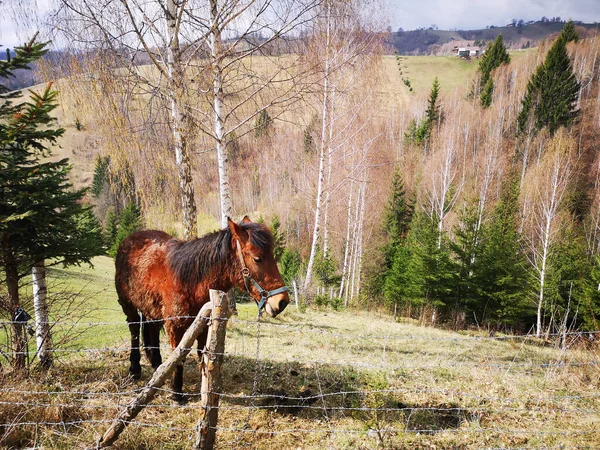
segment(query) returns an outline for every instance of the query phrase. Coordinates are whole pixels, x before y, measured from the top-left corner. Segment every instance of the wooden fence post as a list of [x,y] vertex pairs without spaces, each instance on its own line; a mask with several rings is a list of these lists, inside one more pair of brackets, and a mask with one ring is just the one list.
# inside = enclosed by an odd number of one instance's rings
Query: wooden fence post
[[123,410],[98,442],[95,448],[102,448],[107,447],[113,444],[131,420],[133,420],[137,415],[152,399],[158,390],[168,378],[176,366],[187,356],[200,333],[208,326],[208,318],[213,307],[210,301],[202,307],[192,324],[185,333],[179,345],[164,363],[156,369],[151,379],[146,386],[128,406]]
[[222,378],[222,365],[224,357],[225,341],[227,320],[229,316],[229,304],[226,294],[220,291],[210,290],[210,296],[213,307],[211,318],[211,326],[207,340],[205,351],[202,358],[202,375],[200,415],[196,428],[195,449],[212,449],[215,443],[218,415],[219,401],[223,383]]

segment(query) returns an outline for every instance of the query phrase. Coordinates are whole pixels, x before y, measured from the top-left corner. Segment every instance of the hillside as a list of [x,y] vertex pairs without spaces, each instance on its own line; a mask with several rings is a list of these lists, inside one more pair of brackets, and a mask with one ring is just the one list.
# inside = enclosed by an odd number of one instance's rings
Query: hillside
[[[300,311],[292,304],[276,319],[263,318],[259,326],[255,320],[256,305],[242,302],[228,325],[223,371],[224,387],[220,405],[217,448],[300,448],[304,449],[393,448],[450,448],[479,449],[483,445],[496,448],[584,447],[597,448],[600,444],[596,421],[599,407],[597,355],[585,348],[586,335],[574,335],[569,340],[569,350],[559,350],[527,336],[490,335],[484,332],[459,333],[419,326],[413,321],[396,322],[376,311],[335,311],[323,308]],[[50,285],[77,292],[86,299],[60,320],[62,342],[56,354],[57,366],[46,374],[35,371],[27,379],[5,378],[0,389],[0,444],[8,448],[41,447],[46,449],[89,448],[112,420],[150,379],[152,368],[144,357],[142,380],[127,378],[129,333],[112,284],[114,265],[104,257],[94,259],[95,268],[51,269]],[[185,391],[191,396],[185,406],[170,402],[167,386],[128,427],[117,443],[119,450],[150,448],[188,449],[198,418],[200,382],[195,354],[188,356],[185,367]],[[164,334],[162,340],[163,356],[170,353]]]
[[[493,41],[500,33],[509,48],[518,49],[537,47],[542,40],[551,38],[559,33],[564,26],[564,22],[539,21],[518,26],[491,27],[477,30],[445,30],[423,29],[393,32],[388,40],[396,53],[403,55],[450,55],[454,45],[466,46],[472,45],[477,41],[486,43]],[[597,32],[600,28],[600,24],[591,24],[577,23],[583,35],[589,32]]]

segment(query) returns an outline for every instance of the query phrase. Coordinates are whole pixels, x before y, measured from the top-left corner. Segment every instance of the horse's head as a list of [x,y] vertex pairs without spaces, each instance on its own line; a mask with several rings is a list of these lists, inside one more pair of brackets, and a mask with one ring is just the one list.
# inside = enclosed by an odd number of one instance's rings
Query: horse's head
[[289,302],[289,295],[276,263],[273,252],[273,237],[269,229],[262,224],[254,223],[246,216],[239,225],[228,218],[228,225],[232,235],[232,248],[240,265],[240,274],[237,285],[242,289],[247,290],[257,303],[260,311],[263,307],[270,316],[274,317],[283,311]]

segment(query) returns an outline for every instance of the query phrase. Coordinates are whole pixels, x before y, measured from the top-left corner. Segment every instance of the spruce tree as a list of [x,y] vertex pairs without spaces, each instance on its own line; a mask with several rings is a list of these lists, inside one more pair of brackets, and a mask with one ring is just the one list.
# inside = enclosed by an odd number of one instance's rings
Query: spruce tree
[[518,228],[519,214],[519,178],[513,175],[509,177],[502,186],[501,197],[492,214],[489,222],[481,231],[481,248],[479,252],[478,262],[473,281],[477,294],[477,304],[473,305],[473,312],[479,324],[502,325],[525,324],[536,315],[528,301],[527,296],[529,279],[527,261],[521,249],[520,233]]
[[433,129],[438,121],[442,121],[443,117],[442,112],[438,101],[440,90],[440,86],[437,76],[433,82],[428,101],[428,106],[425,112],[425,116],[418,125],[416,120],[411,121],[408,130],[405,134],[405,138],[407,142],[417,144],[428,143],[432,133]]
[[580,87],[580,83],[576,79],[566,48],[566,44],[570,38],[568,34],[561,34],[550,49],[543,64],[539,66],[528,83],[526,94],[522,102],[522,107],[518,117],[518,133],[526,131],[528,121],[533,120],[536,131],[546,127],[552,135],[562,126],[568,127],[574,122],[579,112],[576,108],[576,104]]
[[564,39],[567,43],[572,41],[577,42],[579,42],[579,36],[575,28],[575,26],[572,20],[569,20],[564,26],[560,37]]
[[501,65],[510,63],[510,56],[508,53],[503,41],[501,33],[488,48],[480,60],[478,70],[480,73],[480,79],[477,91],[482,93],[481,96],[481,104],[483,108],[489,107],[492,101],[492,97],[494,85],[493,83],[492,72]]
[[285,239],[280,229],[281,225],[281,222],[278,215],[275,215],[272,220],[270,227],[273,235],[274,243],[273,253],[276,261],[279,262],[284,251],[285,247]]
[[471,321],[478,302],[478,292],[476,282],[480,264],[481,242],[476,203],[466,204],[461,212],[459,224],[454,229],[454,239],[450,244],[454,277],[453,291],[451,303],[453,324],[455,329],[465,325],[464,321]]
[[404,295],[398,291],[404,282],[398,279],[404,272],[405,262],[396,261],[404,256],[396,254],[403,251],[409,231],[414,209],[413,201],[408,197],[400,171],[396,170],[393,176],[390,196],[384,212],[384,217],[382,228],[386,241],[383,250],[385,269],[378,271],[378,280],[374,280],[369,284],[377,283],[377,291],[384,294],[388,304],[393,306],[396,312],[400,300]]
[[135,202],[130,202],[125,208],[120,215],[118,228],[112,245],[108,252],[108,254],[114,258],[116,256],[120,243],[128,236],[142,228],[141,212]]
[[[43,266],[44,260],[50,260],[54,263],[75,264],[82,262],[90,262],[90,258],[103,252],[99,226],[90,208],[81,204],[86,190],[74,190],[68,178],[71,167],[66,158],[56,162],[46,159],[51,153],[51,147],[64,132],[62,128],[56,127],[51,113],[57,106],[56,100],[57,92],[52,90],[51,82],[41,94],[30,91],[28,100],[23,100],[21,92],[9,93],[0,86],[0,265],[4,271],[8,294],[6,308],[13,318],[20,307],[19,280],[35,267]],[[33,41],[15,49],[16,56],[10,61],[0,61],[0,75],[11,77],[15,68],[28,68],[30,63],[42,57],[46,51],[46,44]],[[23,368],[25,363],[25,346],[21,324],[13,323],[12,330],[13,348],[16,368]],[[51,359],[41,362],[46,366],[51,364]]]

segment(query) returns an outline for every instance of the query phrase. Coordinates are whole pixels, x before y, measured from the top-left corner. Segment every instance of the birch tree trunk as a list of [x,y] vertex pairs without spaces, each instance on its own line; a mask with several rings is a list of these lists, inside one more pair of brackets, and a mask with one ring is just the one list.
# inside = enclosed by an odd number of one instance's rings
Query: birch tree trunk
[[191,165],[187,145],[190,131],[189,122],[185,108],[185,104],[183,83],[185,75],[181,62],[181,52],[179,40],[179,36],[182,16],[186,2],[185,0],[180,3],[173,0],[167,0],[167,7],[165,13],[167,25],[167,69],[169,80],[168,98],[170,102],[174,150],[180,190],[183,218],[184,238],[189,239],[197,236],[197,212],[194,188],[191,172]]
[[322,123],[320,145],[319,164],[314,225],[311,244],[311,248],[303,290],[306,296],[306,294],[311,283],[319,236],[323,197],[323,188],[325,173],[325,158],[327,151],[328,133],[327,126],[328,118],[329,98],[330,66],[329,54],[330,46],[331,22],[331,2],[327,0],[326,39],[326,44],[323,96],[322,109]]
[[214,122],[214,137],[217,154],[219,182],[219,192],[221,216],[221,225],[224,229],[227,225],[227,219],[232,217],[233,212],[228,173],[228,162],[226,150],[224,131],[224,100],[222,66],[222,35],[218,4],[218,0],[210,0],[211,12],[211,29],[209,42],[211,54],[211,62],[213,74],[213,100]]
[[46,273],[44,261],[41,261],[33,266],[32,271],[34,312],[36,328],[36,341],[37,355],[42,367],[47,368],[51,367],[53,363],[51,331],[49,321],[49,310],[47,300],[47,292]]
[[350,185],[348,198],[347,217],[347,226],[345,242],[344,258],[343,262],[342,275],[339,294],[340,299],[344,294],[344,306],[347,307],[348,305],[348,297],[344,291],[345,287],[347,289],[346,285],[348,276],[348,270],[351,241],[350,231],[352,222],[351,217],[351,212],[353,192],[353,184]]

